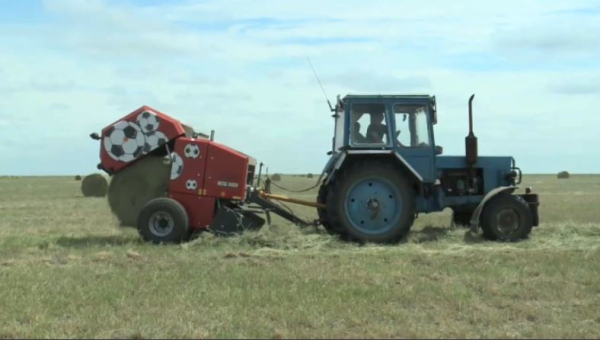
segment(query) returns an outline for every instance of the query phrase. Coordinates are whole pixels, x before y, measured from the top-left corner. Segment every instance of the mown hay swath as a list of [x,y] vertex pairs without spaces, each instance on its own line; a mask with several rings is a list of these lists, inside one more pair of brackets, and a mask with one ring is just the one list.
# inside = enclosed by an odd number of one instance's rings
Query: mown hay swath
[[122,226],[136,226],[136,222],[138,214],[147,202],[155,198],[164,196],[168,188],[171,165],[165,162],[163,157],[149,156],[141,159],[130,166],[116,173],[112,178],[108,192],[108,200],[111,211],[116,215]]
[[86,176],[83,180],[81,184],[81,191],[85,197],[102,197],[106,196],[108,188],[108,184],[107,180],[103,175],[99,174],[93,174]]

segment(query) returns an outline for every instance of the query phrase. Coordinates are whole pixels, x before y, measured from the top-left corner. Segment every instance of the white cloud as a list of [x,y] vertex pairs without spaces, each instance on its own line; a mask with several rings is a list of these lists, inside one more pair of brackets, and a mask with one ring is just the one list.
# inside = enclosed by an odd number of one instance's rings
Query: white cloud
[[[437,95],[440,115],[436,138],[448,153],[463,154],[468,96],[475,91],[476,130],[482,154],[513,154],[526,171],[556,171],[563,161],[575,161],[582,149],[591,153],[596,127],[600,121],[589,109],[600,104],[592,79],[600,77],[600,66],[584,58],[597,52],[593,34],[585,35],[598,22],[593,14],[580,18],[568,10],[587,6],[590,2],[539,1],[491,3],[470,1],[418,1],[268,2],[226,1],[139,6],[108,3],[101,1],[48,0],[44,2],[54,21],[27,28],[0,25],[0,37],[7,43],[0,47],[0,140],[15,144],[23,134],[40,136],[29,144],[76,168],[45,168],[64,173],[95,171],[98,145],[87,136],[142,105],[151,105],[205,132],[216,129],[218,140],[268,163],[272,172],[318,172],[324,164],[331,144],[332,120],[304,55],[309,55],[330,96],[348,93],[428,92]],[[579,22],[583,28],[554,28],[555,18],[561,23]],[[600,171],[600,163],[593,160],[580,171]],[[545,59],[568,60],[558,70],[554,63],[545,68]],[[0,173],[10,173],[23,169],[8,168],[3,163]],[[17,149],[12,148],[7,157],[20,157]],[[28,167],[26,171],[39,171],[45,167]],[[573,43],[564,39],[575,31]],[[483,64],[478,70],[473,59]],[[79,153],[59,151],[71,148]],[[579,96],[564,96],[572,91]],[[42,157],[39,162],[51,161]]]

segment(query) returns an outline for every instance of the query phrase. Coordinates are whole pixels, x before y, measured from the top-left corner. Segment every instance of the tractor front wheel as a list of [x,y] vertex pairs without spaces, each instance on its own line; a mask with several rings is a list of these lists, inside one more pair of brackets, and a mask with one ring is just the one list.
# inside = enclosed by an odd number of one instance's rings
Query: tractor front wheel
[[412,226],[415,216],[415,192],[410,181],[406,178],[398,167],[386,162],[369,160],[370,161],[360,161],[347,168],[334,180],[329,189],[327,203],[327,215],[333,230],[338,231],[342,237],[362,243],[370,242],[377,243],[396,243],[407,234]]
[[143,208],[138,216],[137,225],[138,231],[141,237],[145,240],[156,244],[165,243],[179,243],[188,239],[190,235],[189,226],[189,219],[185,208],[178,202],[170,198],[161,197],[149,201]]
[[521,197],[507,194],[500,194],[488,202],[483,209],[481,216],[481,225],[484,237],[489,240],[509,242],[521,240],[527,238],[531,232],[533,225],[533,216],[527,204]]

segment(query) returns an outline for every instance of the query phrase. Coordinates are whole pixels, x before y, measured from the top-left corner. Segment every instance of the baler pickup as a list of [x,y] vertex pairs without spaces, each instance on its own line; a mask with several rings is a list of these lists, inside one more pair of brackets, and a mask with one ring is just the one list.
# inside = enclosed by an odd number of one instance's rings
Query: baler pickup
[[221,207],[219,208],[209,229],[217,234],[226,235],[241,233],[246,230],[255,230],[260,229],[265,222],[263,218],[257,215],[265,214],[267,223],[271,224],[271,212],[283,218],[302,228],[310,226],[314,226],[318,225],[318,221],[309,222],[295,215],[292,209],[277,202],[278,201],[283,201],[313,207],[325,208],[323,204],[275,195],[266,192],[262,189],[256,189],[250,186],[245,204],[241,206],[232,207]]

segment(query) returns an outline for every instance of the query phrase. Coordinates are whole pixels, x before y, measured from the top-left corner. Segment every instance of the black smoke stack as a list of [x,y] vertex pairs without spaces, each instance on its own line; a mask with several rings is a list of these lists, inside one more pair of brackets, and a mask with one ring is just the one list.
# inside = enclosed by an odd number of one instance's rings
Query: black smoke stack
[[474,135],[473,128],[472,102],[475,95],[473,94],[469,100],[469,135],[465,138],[466,150],[466,160],[467,164],[471,167],[477,163],[478,157],[478,145],[476,136]]

